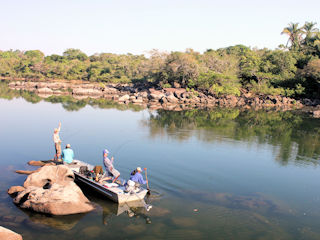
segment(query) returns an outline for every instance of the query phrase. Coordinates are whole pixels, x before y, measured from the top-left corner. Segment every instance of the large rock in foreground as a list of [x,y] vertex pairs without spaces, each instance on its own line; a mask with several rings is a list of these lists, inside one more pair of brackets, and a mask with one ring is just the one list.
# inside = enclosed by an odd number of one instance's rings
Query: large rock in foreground
[[22,236],[21,235],[14,232],[10,230],[0,226],[0,239],[3,240],[22,240]]
[[24,184],[25,190],[18,192],[16,197],[14,199],[14,203],[23,208],[30,209],[38,212],[55,215],[65,215],[88,212],[94,209],[92,205],[84,195],[79,187],[74,182],[74,174],[67,166],[61,165],[56,166],[44,166],[39,171],[29,175]]

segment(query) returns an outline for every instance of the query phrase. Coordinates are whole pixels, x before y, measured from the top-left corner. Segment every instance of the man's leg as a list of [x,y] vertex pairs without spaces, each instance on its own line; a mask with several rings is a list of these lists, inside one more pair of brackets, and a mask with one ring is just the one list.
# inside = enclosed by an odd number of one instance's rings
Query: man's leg
[[55,150],[54,161],[57,161],[58,157],[58,154],[57,156],[58,152],[57,144],[55,142]]
[[59,142],[57,145],[57,160],[60,161],[61,161],[61,145]]

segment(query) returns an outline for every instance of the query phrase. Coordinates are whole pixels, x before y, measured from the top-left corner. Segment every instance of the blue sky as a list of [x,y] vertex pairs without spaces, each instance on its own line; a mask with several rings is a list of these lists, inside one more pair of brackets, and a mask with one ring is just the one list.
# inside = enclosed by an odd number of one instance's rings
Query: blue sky
[[55,53],[60,54],[67,48],[78,48],[90,55],[96,53],[105,52],[143,54],[153,49],[158,49],[162,51],[184,51],[187,47],[202,52],[210,48],[215,49],[238,44],[261,48],[265,47],[273,49],[280,44],[286,44],[287,37],[280,35],[283,28],[290,22],[298,22],[302,24],[306,21],[311,21],[320,23],[320,1],[312,0],[297,1],[277,0],[260,1],[246,0],[239,1],[235,0],[212,1],[206,0],[163,0],[159,1],[151,0],[23,0],[0,0],[0,27],[1,31],[0,44],[0,50],[18,49],[23,50],[38,49],[47,54]]

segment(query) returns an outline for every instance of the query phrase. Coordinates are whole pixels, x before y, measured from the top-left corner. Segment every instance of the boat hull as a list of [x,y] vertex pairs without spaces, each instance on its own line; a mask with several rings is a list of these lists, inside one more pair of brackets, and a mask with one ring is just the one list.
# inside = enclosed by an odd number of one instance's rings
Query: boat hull
[[110,187],[101,184],[97,182],[86,177],[86,176],[79,173],[78,167],[72,169],[74,173],[75,177],[75,180],[82,183],[92,189],[98,192],[104,196],[115,202],[120,203],[130,202],[135,201],[139,201],[143,200],[147,193],[147,189],[141,188],[136,192],[131,192],[129,193],[125,192],[125,186]]

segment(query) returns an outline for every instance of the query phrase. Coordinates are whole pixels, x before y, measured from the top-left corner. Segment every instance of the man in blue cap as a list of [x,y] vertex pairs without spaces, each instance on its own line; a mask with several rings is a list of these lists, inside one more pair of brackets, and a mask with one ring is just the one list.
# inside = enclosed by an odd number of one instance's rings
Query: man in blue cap
[[111,174],[114,178],[112,182],[113,183],[119,178],[120,174],[120,172],[113,167],[113,163],[114,159],[112,156],[111,161],[108,157],[109,151],[106,149],[104,149],[103,152],[103,162],[106,169],[106,173],[105,174],[99,182],[101,183],[105,180],[109,180],[113,177],[110,177]]

